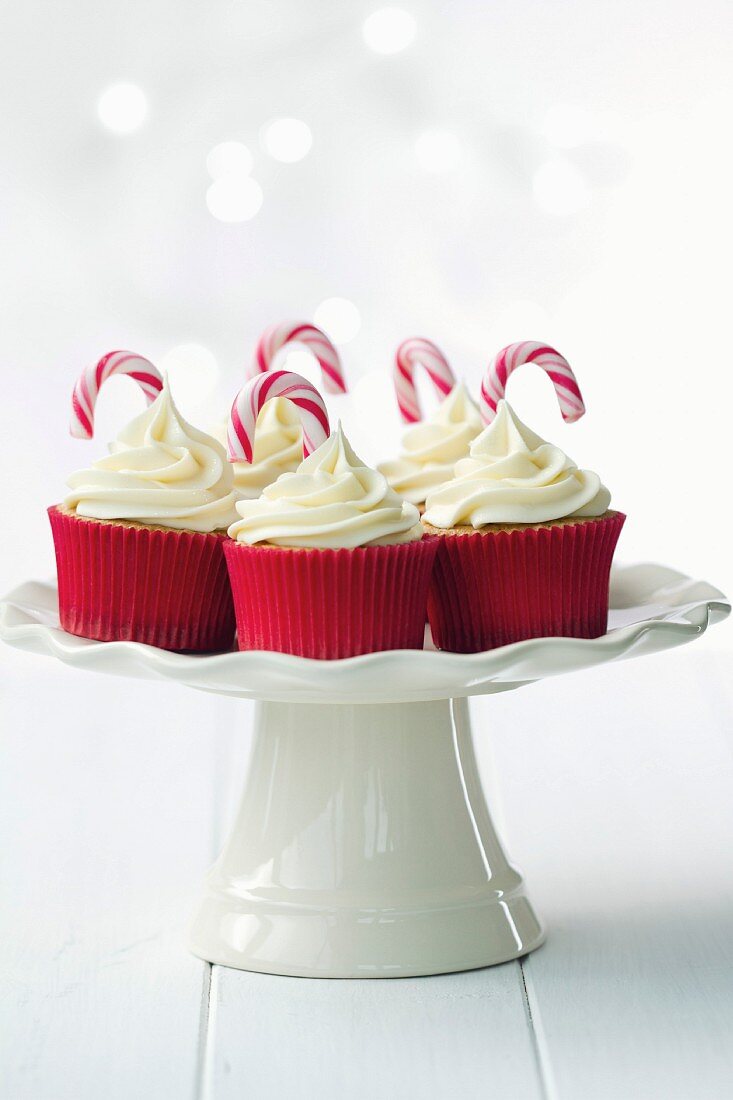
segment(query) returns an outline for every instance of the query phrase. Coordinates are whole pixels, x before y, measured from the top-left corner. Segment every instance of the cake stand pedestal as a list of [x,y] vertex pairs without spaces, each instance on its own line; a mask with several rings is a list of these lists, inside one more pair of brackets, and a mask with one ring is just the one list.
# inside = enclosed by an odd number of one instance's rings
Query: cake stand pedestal
[[596,640],[544,638],[470,655],[424,651],[397,651],[328,662],[260,652],[197,656],[175,654],[133,643],[98,643],[68,635],[59,628],[55,586],[31,582],[11,593],[0,605],[0,636],[15,647],[52,655],[75,666],[126,676],[172,679],[214,693],[257,699],[254,743],[239,814],[221,856],[209,874],[192,931],[192,951],[208,961],[249,970],[309,977],[383,977],[434,974],[496,964],[529,952],[542,943],[544,931],[525,893],[524,882],[503,851],[482,789],[473,748],[467,696],[511,690],[539,678],[684,644],[730,613],[730,607],[716,588],[655,564],[614,570],[608,634]]
[[251,763],[236,824],[220,858],[208,876],[205,895],[192,929],[192,949],[201,957],[224,965],[291,975],[353,977],[424,974],[462,970],[504,961],[527,952],[542,943],[543,931],[526,896],[521,875],[510,865],[493,825],[481,787],[474,753],[466,699],[414,703],[335,705],[258,703]]

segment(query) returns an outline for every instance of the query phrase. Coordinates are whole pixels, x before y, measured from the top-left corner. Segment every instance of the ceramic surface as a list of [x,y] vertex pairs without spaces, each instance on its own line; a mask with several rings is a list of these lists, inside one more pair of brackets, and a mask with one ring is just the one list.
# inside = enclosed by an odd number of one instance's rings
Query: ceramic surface
[[543,941],[543,930],[525,894],[522,878],[506,856],[487,807],[474,757],[466,696],[509,690],[536,679],[684,644],[730,613],[730,606],[716,588],[660,566],[642,565],[614,570],[608,634],[596,640],[550,638],[523,642],[485,653],[462,655],[429,651],[396,651],[328,663],[263,652],[197,656],[177,655],[134,643],[98,643],[70,636],[59,629],[55,586],[30,581],[0,604],[0,637],[15,647],[56,657],[74,666],[126,676],[172,679],[204,691],[259,699],[253,751],[240,810],[231,836],[209,876],[192,931],[191,949],[206,960],[238,968],[309,977],[388,977],[431,974],[495,964],[531,951]]
[[207,879],[205,892],[192,929],[191,949],[203,959],[237,968],[308,977],[373,978],[443,973],[496,964],[529,952],[542,942],[544,932],[525,894],[523,879],[504,854],[484,799],[473,749],[466,700],[392,705],[328,705],[265,703],[258,706],[253,750],[239,815],[223,852]]
[[55,585],[32,581],[16,589],[0,603],[0,637],[15,647],[53,656],[78,667],[136,678],[168,678],[202,690],[246,698],[291,702],[365,703],[429,700],[500,692],[545,677],[583,669],[609,661],[672,648],[694,639],[730,612],[730,606],[721,592],[706,582],[693,580],[674,570],[652,563],[617,568],[613,571],[608,634],[598,639],[545,638],[522,642],[483,653],[465,655],[432,651],[393,651],[328,662],[263,652],[236,652],[210,656],[191,656],[171,653],[136,643],[102,643],[72,636],[59,629]]

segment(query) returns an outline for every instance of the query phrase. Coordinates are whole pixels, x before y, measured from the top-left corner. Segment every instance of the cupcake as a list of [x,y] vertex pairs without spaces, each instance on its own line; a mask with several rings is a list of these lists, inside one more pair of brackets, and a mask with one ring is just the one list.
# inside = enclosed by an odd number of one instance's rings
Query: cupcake
[[[279,651],[312,658],[333,659],[386,649],[422,648],[428,588],[438,541],[424,537],[416,507],[400,499],[379,472],[368,467],[354,453],[341,428],[324,439],[329,424],[319,393],[303,379],[286,371],[268,375],[302,408],[302,416],[317,412],[320,437],[316,440],[312,425],[303,432],[307,450],[319,443],[294,472],[283,474],[256,499],[237,502],[238,520],[231,525],[225,551],[232,585],[240,648]],[[242,389],[233,409],[229,444],[238,433],[245,439],[244,454],[250,452],[251,421],[243,425],[238,416],[257,408],[257,378]]]
[[[234,615],[223,550],[227,528],[236,517],[232,469],[219,442],[188,424],[176,409],[166,380],[160,380],[160,392],[148,409],[129,424],[110,447],[109,454],[68,478],[69,493],[62,503],[49,508],[57,561],[60,625],[70,633],[94,639],[136,641],[172,650],[206,652],[228,649],[233,643]],[[94,401],[89,397],[93,372],[76,386],[74,407],[85,420],[85,435],[90,435]],[[109,356],[100,362],[99,368],[110,361]]]
[[469,455],[456,464],[452,479],[428,495],[423,521],[424,529],[440,541],[428,604],[428,614],[436,647],[459,652],[480,651],[528,638],[547,636],[598,637],[606,632],[611,561],[626,516],[609,508],[610,495],[597,474],[579,468],[557,447],[546,442],[522,423],[504,399],[498,402],[494,420],[472,442]]
[[[302,435],[299,418],[296,411],[288,401],[279,398],[265,404],[258,418],[252,463],[236,462],[232,464],[234,490],[239,499],[257,499],[264,489],[283,473],[296,470],[302,458]],[[216,430],[216,437],[222,444],[226,443],[226,422]]]
[[419,507],[423,506],[428,494],[450,479],[456,462],[467,455],[470,442],[481,432],[483,425],[479,411],[462,382],[458,382],[428,419],[409,428],[404,434],[399,457],[379,465],[378,469],[385,477],[390,485],[402,498]]
[[[251,462],[239,461],[233,463],[235,491],[240,499],[254,499],[284,472],[292,472],[297,468],[303,456],[301,424],[297,409],[288,400],[276,398],[265,403],[258,416],[254,440],[254,452]],[[275,359],[285,351],[295,346],[307,349],[314,358],[320,368],[324,388],[335,395],[347,392],[346,380],[338,351],[333,343],[321,330],[307,322],[290,321],[272,325],[265,329],[257,343],[251,370],[254,377],[272,370]],[[216,433],[218,439],[225,445],[227,433],[226,421]]]

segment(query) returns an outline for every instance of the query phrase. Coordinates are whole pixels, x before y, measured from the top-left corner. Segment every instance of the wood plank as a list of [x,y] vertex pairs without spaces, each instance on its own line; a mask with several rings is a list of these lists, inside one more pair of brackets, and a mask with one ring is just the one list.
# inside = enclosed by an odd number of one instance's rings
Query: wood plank
[[54,662],[5,651],[0,675],[4,733],[0,747],[1,922],[0,941],[4,991],[0,1007],[0,1062],[3,1076],[2,1095],[15,1100],[129,1100],[130,1096],[185,1097],[195,1092],[202,997],[208,967],[187,953],[186,932],[198,885],[217,844],[213,809],[228,757],[225,725],[236,704],[162,683],[128,681],[72,671]]
[[533,900],[548,926],[548,943],[523,963],[548,1096],[569,1100],[680,1100],[729,1098],[733,1093],[733,802],[733,761],[730,738],[733,720],[729,656],[685,650],[552,681],[478,703],[484,729],[492,725],[513,856],[527,877]]
[[505,1096],[517,1100],[539,1100],[543,1097],[527,1018],[519,964],[510,963],[490,969],[436,977],[392,980],[338,981],[286,978],[214,968],[211,1026],[204,1079],[206,1100],[240,1100],[243,1093],[261,1100],[287,1097],[359,1100],[386,1097],[484,1100],[488,1096]]

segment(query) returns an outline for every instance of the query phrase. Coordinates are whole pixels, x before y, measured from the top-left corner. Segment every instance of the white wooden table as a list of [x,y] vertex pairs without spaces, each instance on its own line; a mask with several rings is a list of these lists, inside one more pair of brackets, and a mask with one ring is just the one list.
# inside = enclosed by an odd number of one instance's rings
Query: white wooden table
[[549,928],[548,944],[523,962],[458,975],[393,981],[335,982],[280,978],[209,967],[186,953],[185,934],[197,887],[227,828],[246,763],[251,706],[162,683],[125,681],[82,673],[5,649],[0,658],[3,728],[0,755],[1,922],[0,1091],[3,1100],[59,1100],[341,1098],[505,1098],[509,1100],[728,1100],[733,1094],[733,695],[730,654],[710,640],[679,651],[570,676],[472,703],[480,754],[491,744],[501,785],[509,847]]

